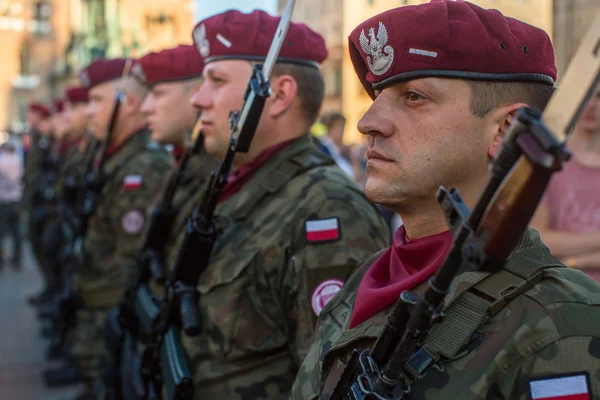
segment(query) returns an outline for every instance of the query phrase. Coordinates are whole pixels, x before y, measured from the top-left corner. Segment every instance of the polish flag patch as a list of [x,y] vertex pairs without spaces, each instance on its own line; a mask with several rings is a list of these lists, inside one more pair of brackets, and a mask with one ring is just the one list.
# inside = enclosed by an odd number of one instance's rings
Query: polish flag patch
[[336,240],[340,238],[341,234],[339,226],[339,221],[337,217],[325,219],[305,221],[306,238],[308,242],[327,242]]
[[143,177],[140,175],[129,175],[124,178],[123,184],[124,182],[124,188],[127,190],[133,190],[140,189],[142,185],[143,181]]
[[577,375],[563,376],[559,376],[548,378],[542,378],[529,381],[530,398],[533,400],[591,400],[592,397],[586,373]]

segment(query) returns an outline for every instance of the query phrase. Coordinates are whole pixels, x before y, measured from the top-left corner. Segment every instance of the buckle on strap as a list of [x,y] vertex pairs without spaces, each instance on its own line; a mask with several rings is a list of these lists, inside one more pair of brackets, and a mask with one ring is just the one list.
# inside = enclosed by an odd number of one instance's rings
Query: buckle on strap
[[488,316],[493,317],[499,313],[512,299],[526,292],[538,283],[543,279],[543,270],[539,270],[527,279],[522,278],[506,270],[500,270],[489,278],[481,282],[471,289],[472,292],[491,301],[487,311]]

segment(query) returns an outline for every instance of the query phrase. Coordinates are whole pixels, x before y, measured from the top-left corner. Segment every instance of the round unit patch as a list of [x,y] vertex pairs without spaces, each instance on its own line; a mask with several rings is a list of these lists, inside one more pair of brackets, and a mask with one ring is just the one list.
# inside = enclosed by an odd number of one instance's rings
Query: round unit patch
[[132,235],[137,234],[141,232],[144,226],[145,220],[144,214],[137,210],[132,210],[125,213],[122,218],[122,224],[123,230],[127,233]]
[[343,281],[336,279],[330,279],[321,283],[315,290],[312,295],[311,303],[313,310],[317,316],[319,315],[327,303],[339,292],[343,285]]

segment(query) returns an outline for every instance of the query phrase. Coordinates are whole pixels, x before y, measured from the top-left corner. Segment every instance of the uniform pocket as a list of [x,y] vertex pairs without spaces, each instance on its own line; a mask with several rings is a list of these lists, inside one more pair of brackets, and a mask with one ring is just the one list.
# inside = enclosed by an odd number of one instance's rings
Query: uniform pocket
[[271,347],[270,337],[274,334],[270,322],[271,309],[265,309],[261,296],[269,296],[270,290],[261,277],[259,265],[259,250],[245,252],[240,255],[227,254],[212,260],[210,268],[203,273],[198,286],[200,310],[204,326],[203,333],[196,343],[200,346],[196,351],[205,352],[208,358],[217,358],[238,359]]

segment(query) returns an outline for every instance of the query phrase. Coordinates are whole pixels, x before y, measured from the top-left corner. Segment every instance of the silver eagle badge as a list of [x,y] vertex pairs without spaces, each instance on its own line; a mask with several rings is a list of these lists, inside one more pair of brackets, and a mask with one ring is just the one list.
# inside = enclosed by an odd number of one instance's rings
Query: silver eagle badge
[[369,40],[365,34],[364,29],[361,32],[359,40],[362,49],[367,56],[367,62],[370,69],[375,75],[382,75],[388,71],[392,64],[394,57],[394,50],[391,45],[387,45],[388,39],[388,34],[385,25],[381,22],[379,22],[377,36],[375,36],[375,28],[369,28]]
[[207,57],[210,52],[210,43],[207,38],[206,29],[205,25],[203,23],[198,29],[193,32],[194,38],[196,42],[197,49],[202,57]]

